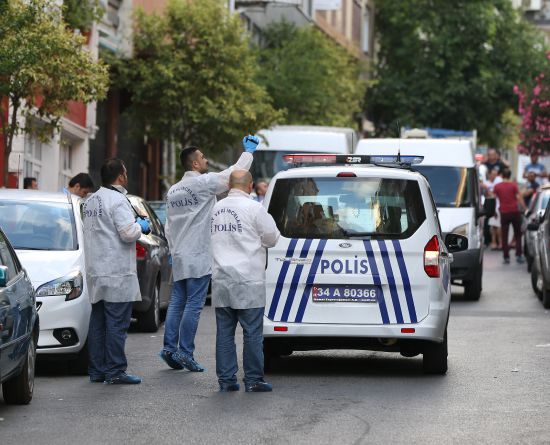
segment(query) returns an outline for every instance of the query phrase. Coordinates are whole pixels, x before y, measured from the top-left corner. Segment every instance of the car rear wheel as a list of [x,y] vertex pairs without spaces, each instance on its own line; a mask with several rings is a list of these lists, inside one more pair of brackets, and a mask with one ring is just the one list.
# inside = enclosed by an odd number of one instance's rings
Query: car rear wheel
[[544,308],[549,309],[550,307],[550,289],[548,289],[545,287],[543,287],[542,296],[542,303]]
[[445,328],[444,341],[441,343],[431,343],[426,346],[423,352],[423,369],[425,374],[435,374],[444,375],[447,371],[448,367],[447,362],[448,353],[447,342],[447,331]]
[[539,274],[537,266],[534,263],[533,266],[531,270],[531,282],[533,290],[539,299],[543,298],[542,297],[542,279]]
[[22,371],[20,374],[3,383],[2,386],[4,400],[6,404],[11,404],[22,405],[29,404],[32,399],[34,386],[35,369],[36,361],[37,336],[34,332],[31,337]]
[[157,332],[160,326],[160,287],[158,279],[154,287],[150,306],[147,311],[139,315],[138,320],[138,330],[145,332]]
[[475,301],[479,300],[482,288],[482,277],[483,263],[481,263],[478,269],[474,271],[474,275],[472,279],[464,283],[464,298],[467,300]]

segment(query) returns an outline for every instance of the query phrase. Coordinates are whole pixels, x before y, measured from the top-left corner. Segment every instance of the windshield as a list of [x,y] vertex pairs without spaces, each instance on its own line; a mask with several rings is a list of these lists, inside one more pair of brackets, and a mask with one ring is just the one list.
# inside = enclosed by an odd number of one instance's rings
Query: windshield
[[415,232],[425,219],[425,213],[418,183],[411,180],[371,178],[347,178],[304,178],[280,179],[276,183],[270,203],[269,210],[283,236],[288,237],[335,239],[359,237],[364,238],[407,238]]
[[475,170],[462,167],[425,166],[414,166],[414,170],[423,174],[428,180],[437,207],[472,207],[473,195],[471,175],[475,175]]
[[57,202],[40,202],[30,201],[26,202],[6,200],[0,202],[0,225],[15,249],[26,250],[53,250],[62,251],[77,250],[78,246],[75,223],[71,205],[67,203]]
[[254,152],[254,161],[251,167],[250,171],[254,179],[270,179],[277,173],[280,171],[287,170],[291,166],[285,163],[284,164],[282,157],[290,152],[276,151],[271,151],[263,150]]

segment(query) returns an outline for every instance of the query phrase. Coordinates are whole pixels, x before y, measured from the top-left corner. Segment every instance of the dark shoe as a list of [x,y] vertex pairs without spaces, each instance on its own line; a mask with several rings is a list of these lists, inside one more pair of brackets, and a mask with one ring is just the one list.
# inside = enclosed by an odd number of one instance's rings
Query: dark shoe
[[173,369],[178,370],[185,368],[173,359],[173,353],[164,349],[159,353],[159,356],[167,365]]
[[90,382],[97,383],[103,383],[105,380],[106,379],[102,376],[90,376]]
[[106,385],[107,384],[140,384],[142,379],[138,377],[133,375],[129,375],[125,373],[122,374],[114,378],[105,380]]
[[523,256],[520,256],[516,257],[516,260],[518,264],[522,264],[525,263],[525,258]]
[[508,258],[504,258],[504,259],[503,263],[506,264],[510,264],[510,259]]
[[230,392],[239,391],[240,389],[240,385],[237,383],[220,383],[219,386],[219,391],[222,392]]
[[192,372],[204,372],[205,368],[203,367],[191,357],[178,351],[172,355],[172,359],[178,364]]
[[266,382],[262,381],[249,385],[246,385],[245,390],[247,392],[271,392],[273,388],[272,389],[272,385]]

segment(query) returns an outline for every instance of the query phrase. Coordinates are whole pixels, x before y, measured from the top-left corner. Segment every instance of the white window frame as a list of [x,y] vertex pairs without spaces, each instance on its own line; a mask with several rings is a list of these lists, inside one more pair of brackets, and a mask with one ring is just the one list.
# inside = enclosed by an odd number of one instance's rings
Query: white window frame
[[31,134],[26,134],[24,142],[23,171],[23,177],[35,177],[40,187],[40,176],[42,168],[42,160],[44,145],[37,137]]

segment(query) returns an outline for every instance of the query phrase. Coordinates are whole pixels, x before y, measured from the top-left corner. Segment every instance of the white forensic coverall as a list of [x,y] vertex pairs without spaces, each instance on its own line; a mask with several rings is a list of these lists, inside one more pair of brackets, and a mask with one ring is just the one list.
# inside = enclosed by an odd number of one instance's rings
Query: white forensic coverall
[[90,301],[93,305],[101,300],[112,303],[121,303],[141,301],[141,295],[137,276],[136,255],[136,247],[135,242],[141,237],[141,226],[135,222],[135,216],[126,195],[126,190],[120,186],[114,186],[121,192],[102,187],[85,201],[83,208],[84,245],[86,264],[86,276]]
[[172,258],[173,280],[177,281],[190,278],[199,278],[212,273],[212,264],[210,230],[210,221],[212,213],[212,209],[216,202],[216,195],[228,191],[230,173],[235,169],[244,170],[249,170],[253,160],[252,153],[243,152],[236,164],[221,172],[201,174],[193,171],[186,171],[181,181],[172,186],[168,192],[166,205],[167,219],[165,230]]
[[272,217],[260,203],[251,199],[247,193],[237,189],[232,189],[226,198],[220,201],[214,206],[211,221],[213,264],[212,298],[214,307],[229,307],[233,309],[247,309],[264,307],[266,298],[265,281],[266,248],[273,247],[278,241],[280,234]]

